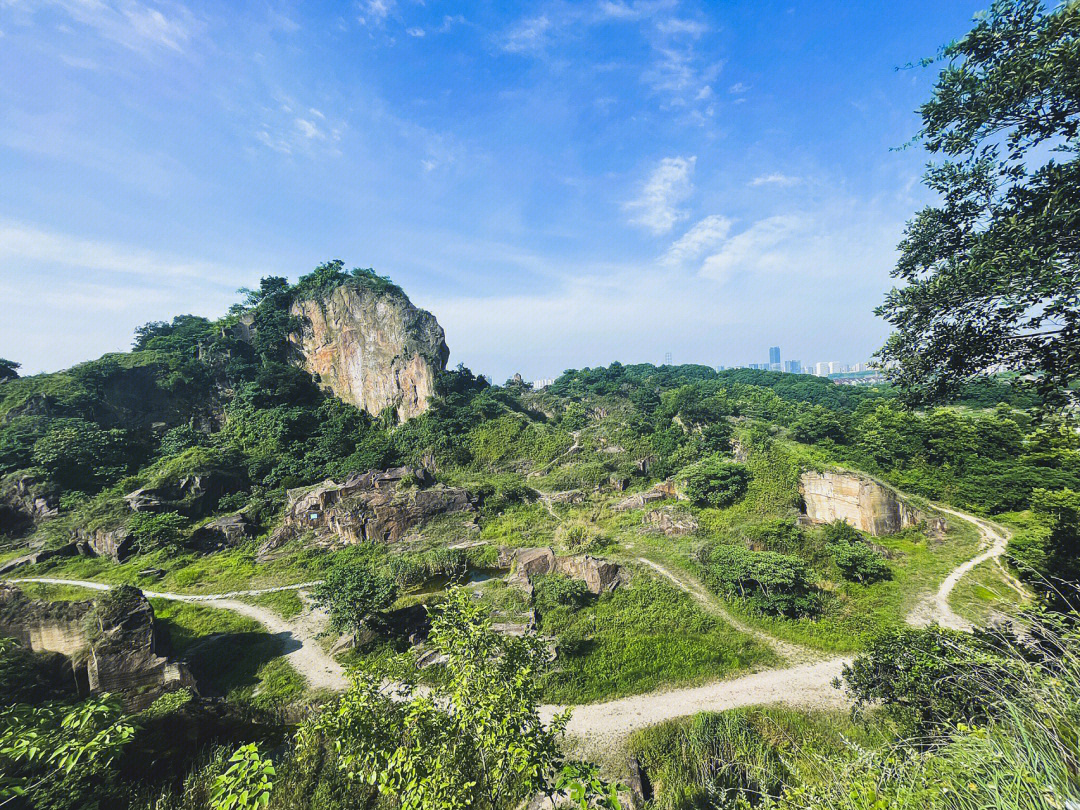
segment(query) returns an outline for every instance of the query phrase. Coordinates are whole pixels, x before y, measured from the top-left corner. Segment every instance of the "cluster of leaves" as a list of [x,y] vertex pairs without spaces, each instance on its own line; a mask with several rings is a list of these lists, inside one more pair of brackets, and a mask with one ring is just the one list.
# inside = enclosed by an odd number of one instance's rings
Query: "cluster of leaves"
[[1035,526],[1017,534],[1009,540],[1009,554],[1021,575],[1043,598],[1048,605],[1059,610],[1075,609],[1077,600],[1076,586],[1080,581],[1080,492],[1068,489],[1054,491],[1043,489],[1035,489],[1032,496],[1031,505],[1035,518]]
[[356,633],[370,620],[375,619],[394,602],[397,592],[397,587],[393,579],[381,570],[364,550],[351,546],[337,553],[325,570],[323,581],[312,589],[313,602],[318,606],[327,610],[331,625],[335,630]]
[[538,612],[542,615],[560,607],[572,610],[578,609],[586,605],[590,600],[592,595],[583,581],[559,574],[553,574],[534,578],[533,583],[534,589],[533,602]]
[[836,521],[825,528],[825,538],[834,561],[842,576],[846,579],[866,584],[872,584],[892,577],[892,572],[881,553],[868,546],[860,532],[846,522]]
[[727,598],[740,598],[746,600],[751,607],[762,614],[793,618],[816,615],[822,608],[822,598],[814,584],[813,574],[807,563],[798,556],[767,551],[752,551],[741,545],[718,544],[702,550],[699,561],[703,567],[706,584],[715,592]]
[[714,456],[702,460],[684,469],[680,474],[680,479],[687,497],[698,506],[710,506],[718,508],[730,506],[745,494],[750,480],[750,474],[746,465],[725,461],[719,457]]

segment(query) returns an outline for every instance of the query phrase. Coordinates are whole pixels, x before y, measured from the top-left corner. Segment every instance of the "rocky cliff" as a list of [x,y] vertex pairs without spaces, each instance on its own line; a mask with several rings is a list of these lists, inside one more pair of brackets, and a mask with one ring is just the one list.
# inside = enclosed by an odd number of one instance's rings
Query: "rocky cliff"
[[124,585],[93,601],[47,602],[28,598],[16,587],[0,583],[0,635],[11,637],[36,652],[53,652],[68,657],[77,682],[90,693],[118,693],[129,711],[140,711],[165,692],[185,687],[194,688],[194,680],[184,665],[170,661],[159,653],[153,608],[140,591]]
[[429,312],[415,308],[405,295],[369,289],[361,285],[343,284],[319,300],[296,301],[290,312],[303,322],[302,330],[289,337],[305,368],[338,397],[373,414],[378,414],[391,406],[401,422],[426,411],[429,397],[434,393],[436,374],[445,368],[449,353],[442,328]]
[[[931,519],[924,513],[901,500],[894,491],[867,477],[845,472],[804,472],[800,478],[800,492],[804,501],[807,518],[813,523],[828,523],[838,520],[845,521],[859,530],[875,536],[892,534]],[[943,521],[932,519],[938,528],[943,528]]]

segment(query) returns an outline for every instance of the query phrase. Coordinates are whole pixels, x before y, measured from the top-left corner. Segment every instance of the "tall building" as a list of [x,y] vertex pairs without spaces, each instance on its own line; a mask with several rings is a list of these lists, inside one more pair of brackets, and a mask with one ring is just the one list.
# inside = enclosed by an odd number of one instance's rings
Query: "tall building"
[[801,374],[802,370],[801,362],[797,360],[784,361],[784,371],[788,373]]
[[771,347],[769,350],[769,362],[770,366],[778,368],[781,362],[780,347]]
[[664,365],[672,365],[672,352],[667,352],[664,356]]
[[833,374],[842,372],[843,368],[842,364],[837,361],[830,361],[828,364],[829,374]]
[[814,375],[821,377],[827,377],[829,373],[829,363],[825,362],[817,362],[814,367]]

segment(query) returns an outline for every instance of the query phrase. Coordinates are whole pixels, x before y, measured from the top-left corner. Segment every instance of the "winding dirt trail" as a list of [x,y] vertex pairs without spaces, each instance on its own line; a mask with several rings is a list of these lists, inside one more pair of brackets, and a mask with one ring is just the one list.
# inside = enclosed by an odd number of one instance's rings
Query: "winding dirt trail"
[[[745,632],[772,646],[786,661],[787,666],[693,687],[667,689],[594,704],[575,706],[567,730],[593,752],[602,751],[638,729],[705,710],[723,710],[742,706],[777,703],[802,707],[829,708],[846,706],[844,695],[831,684],[851,657],[832,657],[822,660],[812,651],[772,637],[735,619],[702,587],[641,556],[640,561],[668,579],[740,631]],[[325,618],[307,610],[297,621],[288,622],[268,609],[238,601],[238,597],[309,588],[316,582],[211,595],[196,595],[143,591],[148,597],[198,603],[234,611],[260,622],[271,632],[281,636],[286,645],[285,659],[315,687],[341,691],[348,683],[342,667],[323,651],[315,638],[325,625]],[[964,575],[983,562],[1000,557],[1005,551],[1008,536],[987,522],[945,507],[936,508],[977,527],[987,549],[952,570],[935,593],[925,596],[907,616],[907,623],[918,626],[933,623],[956,629],[968,629],[971,625],[949,608],[948,596]],[[48,578],[22,578],[7,581],[81,586],[93,590],[106,590],[111,586],[97,582]],[[566,706],[541,706],[541,715],[548,720]]]
[[[308,589],[319,582],[315,581],[291,585],[207,595],[196,595],[142,590],[146,597],[193,603],[231,611],[252,619],[261,624],[280,640],[284,651],[283,656],[295,670],[304,676],[312,689],[343,690],[349,685],[343,667],[323,650],[316,638],[326,625],[325,615],[316,610],[306,610],[294,621],[285,620],[270,609],[240,601],[238,597],[249,597],[284,591]],[[60,585],[73,585],[97,591],[107,591],[111,585],[90,581],[39,577],[6,580],[15,583],[23,582]]]

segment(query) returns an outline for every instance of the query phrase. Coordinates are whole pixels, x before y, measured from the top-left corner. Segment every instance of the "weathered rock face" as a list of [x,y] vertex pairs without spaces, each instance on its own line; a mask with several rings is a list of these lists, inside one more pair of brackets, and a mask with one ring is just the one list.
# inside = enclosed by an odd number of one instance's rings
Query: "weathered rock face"
[[695,531],[698,527],[698,523],[691,513],[666,507],[661,507],[645,514],[642,521],[645,525],[658,530],[667,536],[672,537],[682,536]]
[[513,567],[512,574],[506,580],[507,584],[524,589],[531,594],[532,590],[531,580],[537,576],[560,574],[583,581],[591,593],[598,594],[612,591],[629,578],[626,572],[617,564],[588,554],[565,556],[557,556],[551,547],[500,549],[497,565],[501,568]]
[[313,530],[317,544],[326,546],[356,544],[367,542],[396,542],[414,527],[439,514],[476,511],[470,492],[462,488],[433,484],[426,470],[403,467],[351,475],[342,485],[329,480],[311,490],[291,490],[283,525],[259,551],[262,555],[291,539]]
[[844,472],[830,472],[820,473],[809,471],[800,476],[800,492],[804,501],[807,518],[813,523],[830,523],[837,520],[846,522],[863,532],[876,536],[892,534],[927,520],[927,515],[902,501],[895,492],[866,477]]
[[24,475],[4,481],[0,488],[0,535],[19,536],[42,522],[58,515],[57,498],[31,475]]
[[0,565],[0,575],[6,574],[22,566],[36,564],[55,557],[77,556],[80,552],[78,542],[73,541],[65,545],[55,549],[39,548],[14,558],[9,559]]
[[612,507],[614,511],[627,511],[643,507],[650,503],[667,499],[682,499],[675,486],[673,481],[668,480],[658,483],[648,490],[630,496]]
[[257,527],[245,512],[241,511],[214,520],[194,532],[192,536],[193,543],[199,548],[205,550],[214,550],[234,547],[253,537],[257,534]]
[[107,692],[120,694],[128,711],[138,711],[148,706],[163,693],[184,687],[194,688],[194,680],[185,667],[158,654],[153,608],[138,589],[123,587],[94,602],[48,602],[29,599],[16,587],[0,584],[0,634],[14,638],[36,652],[56,652],[70,659],[77,680],[91,693]]
[[81,527],[76,529],[74,533],[75,540],[89,555],[107,557],[119,562],[130,556],[134,549],[134,537],[125,526],[112,529],[86,529]]
[[227,472],[208,472],[183,477],[176,482],[155,487],[142,488],[126,495],[125,500],[132,511],[155,513],[173,511],[194,518],[205,516],[213,511],[221,497],[242,488],[244,482],[239,475]]
[[389,407],[394,408],[400,422],[427,411],[429,397],[434,393],[436,374],[445,368],[449,353],[442,328],[430,313],[416,308],[402,295],[374,291],[360,286],[342,285],[333,290],[325,299],[296,302],[290,311],[304,322],[301,333],[289,336],[306,369],[338,397],[373,414],[378,414]]

